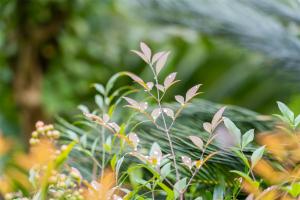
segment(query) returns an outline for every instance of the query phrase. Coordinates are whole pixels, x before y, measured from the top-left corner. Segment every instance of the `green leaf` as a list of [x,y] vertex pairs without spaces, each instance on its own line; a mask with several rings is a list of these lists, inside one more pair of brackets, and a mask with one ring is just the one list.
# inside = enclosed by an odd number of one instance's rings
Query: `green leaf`
[[286,188],[289,193],[295,198],[300,194],[300,183],[298,182],[296,183],[294,183],[290,186]]
[[68,134],[70,139],[74,141],[79,141],[79,138],[76,133],[70,130],[67,130],[67,134]]
[[148,183],[150,182],[143,180],[143,172],[141,168],[131,167],[130,166],[130,170],[127,171],[128,175],[129,175],[130,185],[134,188],[138,187],[138,185],[143,185],[147,187],[149,187]]
[[233,170],[230,172],[237,174],[241,177],[245,179],[248,183],[257,188],[259,188],[260,183],[256,181],[253,181],[250,176],[246,174],[243,172],[235,170]]
[[167,197],[166,200],[174,200],[174,193],[168,186],[161,182],[156,183],[167,193]]
[[286,123],[289,124],[290,122],[288,118],[284,116],[277,114],[273,114],[273,115],[281,120],[281,121]]
[[181,192],[185,189],[187,182],[187,178],[184,178],[180,180],[175,183],[174,188],[175,199],[177,199],[179,196],[180,192]]
[[161,170],[161,175],[163,179],[167,177],[167,176],[171,171],[171,163],[168,163],[162,167]]
[[118,177],[119,172],[122,164],[124,160],[124,156],[122,157],[117,161],[116,168],[116,176]]
[[86,149],[87,141],[87,135],[84,135],[80,137],[80,143],[84,149],[85,147]]
[[203,200],[203,198],[201,197],[197,197],[197,198],[193,200]]
[[101,94],[104,95],[106,94],[104,86],[101,84],[94,84],[95,89]]
[[114,111],[115,111],[116,105],[114,104],[110,106],[108,110],[108,114],[111,116],[112,116]]
[[259,148],[254,151],[251,157],[251,167],[253,168],[262,157],[265,149],[265,146],[263,146]]
[[248,130],[242,137],[242,149],[246,147],[249,143],[253,141],[254,137],[254,129],[250,129],[252,130]]
[[[139,170],[138,172],[132,171],[134,172],[130,172],[129,174],[132,180],[131,181],[131,185],[138,185],[136,184],[144,185],[147,189],[151,190],[151,184],[147,181],[141,178],[143,176],[141,176],[142,174]],[[133,182],[134,179],[134,184]],[[140,176],[137,176],[138,175]]]
[[109,79],[109,80],[106,85],[106,90],[107,94],[109,93],[114,86],[114,85],[118,78],[122,77],[120,76],[124,76],[127,74],[124,72],[120,72],[115,74]]
[[91,150],[92,155],[96,154],[95,153],[96,148],[99,140],[99,138],[98,136],[94,142],[93,142]]
[[86,113],[90,113],[90,112],[87,106],[83,105],[80,105],[77,107],[81,112]]
[[283,115],[284,116],[288,119],[289,119],[290,122],[294,122],[294,114],[284,103],[277,101],[278,107],[281,112]]
[[114,171],[116,166],[117,160],[117,155],[115,154],[111,160],[110,163],[112,170]]
[[300,115],[298,115],[295,119],[294,124],[295,128],[297,128],[297,127],[300,123]]
[[239,158],[241,158],[248,168],[250,168],[250,165],[248,160],[246,156],[239,150],[233,150]]
[[53,171],[54,170],[58,169],[67,159],[70,153],[74,147],[77,143],[78,142],[73,141],[67,146],[65,150],[63,150],[59,156],[52,162],[49,163],[45,174],[43,177],[41,189],[41,200],[46,200],[47,198],[47,193],[49,185],[48,180],[51,175]]
[[54,165],[55,169],[56,169],[62,165],[68,157],[68,156],[74,147],[77,143],[78,142],[74,141],[70,143],[66,148],[55,160]]
[[104,101],[106,105],[109,105],[110,103],[110,98],[106,97],[105,99],[104,97]]
[[241,147],[241,132],[239,128],[237,128],[235,124],[228,118],[224,118],[224,123],[229,132],[233,135],[236,140],[236,145],[239,147]]
[[79,147],[74,148],[77,150],[85,154],[90,157],[93,157],[92,153],[88,150],[78,146]]
[[108,136],[105,142],[104,146],[104,150],[108,152],[111,152],[112,141],[111,136]]
[[220,186],[216,186],[214,189],[213,196],[213,200],[223,200],[224,198],[224,192],[223,188],[219,185]]
[[99,95],[96,95],[95,97],[95,101],[99,108],[103,108],[103,104],[104,100],[103,102],[103,97]]

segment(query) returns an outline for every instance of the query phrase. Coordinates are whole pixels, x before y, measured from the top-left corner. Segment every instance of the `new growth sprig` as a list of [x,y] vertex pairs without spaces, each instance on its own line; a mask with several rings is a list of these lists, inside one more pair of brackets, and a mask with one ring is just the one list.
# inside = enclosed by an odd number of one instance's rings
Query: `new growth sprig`
[[[111,121],[109,115],[103,112],[102,116],[86,112],[85,116],[92,121],[103,127],[115,136],[126,142],[133,149],[130,154],[136,157],[149,167],[150,167],[161,177],[159,181],[165,181],[173,188],[176,199],[178,195],[182,200],[185,189],[186,191],[188,185],[184,188],[178,187],[182,181],[183,178],[179,171],[179,165],[181,165],[180,156],[174,151],[172,135],[172,128],[181,112],[199,92],[200,84],[194,86],[188,90],[184,96],[176,94],[175,99],[179,104],[177,110],[168,107],[163,103],[163,99],[169,89],[180,81],[176,79],[177,73],[173,72],[168,75],[160,83],[161,73],[165,66],[170,52],[164,51],[152,54],[151,50],[143,41],[140,45],[140,51],[132,51],[144,60],[151,70],[153,75],[153,80],[145,81],[138,76],[130,72],[122,72],[122,75],[126,75],[143,88],[144,93],[147,97],[142,101],[137,100],[132,97],[127,96],[123,96],[123,99],[128,103],[125,106],[144,116],[150,122],[160,131],[165,135],[168,141],[170,154],[163,154],[163,151],[168,151],[165,149],[161,149],[158,143],[154,142],[150,150],[148,155],[146,155],[138,148],[140,140],[137,133],[130,131],[126,134],[120,134],[120,126],[116,123]],[[213,140],[211,140],[202,148],[202,155],[200,160],[194,162],[194,164],[198,170],[213,155],[203,158],[206,146]],[[167,176],[171,174],[172,171],[175,171],[175,183],[167,179]],[[149,106],[150,102],[144,101],[149,98],[154,100],[154,105]],[[100,92],[106,95],[108,94],[102,85]],[[163,183],[155,181],[152,189],[154,190],[157,185]],[[185,165],[189,162],[189,158],[187,158],[183,165]],[[192,141],[201,140],[200,138],[195,139],[196,135]],[[188,181],[191,182],[193,177]],[[138,123],[143,123],[144,121]]]
[[[296,116],[285,104],[278,102],[281,115],[275,115],[282,120],[274,134],[260,133],[255,137],[254,129],[248,129],[249,125],[259,131],[266,131],[256,126],[258,117],[248,112],[235,112],[241,108],[213,106],[202,100],[191,102],[199,93],[200,84],[195,85],[182,94],[174,95],[174,103],[166,103],[164,98],[171,88],[178,84],[177,72],[172,72],[163,78],[163,73],[170,55],[170,51],[163,51],[155,53],[142,41],[139,51],[133,50],[148,66],[152,74],[152,78],[147,81],[132,72],[120,72],[112,76],[106,85],[98,84],[92,84],[98,93],[95,97],[97,108],[91,111],[87,106],[82,105],[78,107],[83,113],[74,124],[69,123],[60,118],[58,125],[46,124],[39,120],[30,140],[30,152],[22,160],[28,167],[28,180],[33,190],[29,192],[10,192],[5,196],[7,200],[67,199],[82,200],[88,199],[96,200],[165,199],[169,200],[184,199],[238,199],[241,195],[248,194],[247,199],[263,199],[267,196],[274,195],[267,199],[275,199],[275,195],[300,197],[298,164],[299,160],[299,133],[300,115]],[[115,83],[121,77],[131,78],[137,85],[123,85],[115,88]],[[2,186],[6,177],[0,177],[0,186]],[[207,115],[201,115],[206,112],[212,118],[207,121]],[[254,144],[254,137],[260,146]],[[237,128],[244,123],[248,125],[243,127]],[[256,122],[252,124],[248,117]],[[266,188],[270,183],[275,185]],[[260,122],[260,127],[266,122]]]
[[[152,56],[152,51],[145,43],[141,42],[140,47],[141,51],[132,50],[133,52],[143,59],[148,65],[153,73],[154,82],[147,82],[146,85],[147,86],[146,91],[150,96],[154,98],[156,102],[158,107],[153,109],[151,113],[152,121],[156,127],[163,131],[166,135],[168,139],[170,149],[176,174],[176,180],[179,181],[180,177],[177,165],[175,152],[174,151],[173,144],[171,136],[171,129],[177,117],[180,113],[183,108],[177,110],[176,114],[172,109],[162,106],[162,100],[168,89],[173,85],[179,81],[176,78],[177,73],[175,72],[170,73],[164,80],[163,84],[159,82],[159,74],[164,67],[167,61],[170,52],[164,51],[156,53]],[[187,91],[185,100],[182,96],[177,95],[175,98],[180,104],[182,108],[183,106],[187,103],[194,97],[199,94],[198,91],[200,85],[196,85]],[[133,80],[143,85],[145,85],[143,80],[139,78],[134,77]],[[157,122],[157,120],[160,116],[164,125],[160,126]],[[167,125],[167,117],[171,118],[171,123]],[[156,89],[156,94],[152,94],[153,85]],[[127,98],[127,102],[132,105],[132,100]]]
[[[175,144],[174,137],[174,126],[183,110],[192,103],[193,98],[200,94],[199,89],[201,84],[195,85],[186,91],[185,95],[175,95],[174,97],[177,107],[168,106],[163,100],[169,89],[179,82],[175,71],[162,78],[162,72],[166,65],[170,52],[164,51],[153,53],[145,43],[140,43],[140,51],[132,51],[146,62],[153,75],[153,79],[148,81],[143,80],[142,78],[131,72],[120,72],[113,76],[108,82],[106,86],[99,84],[94,84],[94,86],[99,93],[95,99],[99,109],[92,112],[86,107],[81,104],[80,108],[83,112],[85,118],[90,122],[85,124],[92,125],[98,134],[91,142],[88,134],[81,133],[80,137],[69,131],[67,132],[73,140],[80,144],[75,149],[83,152],[93,160],[92,179],[90,183],[84,180],[81,182],[89,188],[91,197],[99,194],[98,187],[105,180],[107,168],[110,168],[114,174],[113,179],[115,184],[106,191],[106,196],[128,199],[141,195],[146,195],[150,192],[153,199],[162,194],[162,190],[168,200],[178,199],[183,200],[186,196],[191,186],[195,183],[195,176],[205,170],[204,167],[210,159],[220,152],[216,149],[212,151],[208,149],[209,145],[218,137],[218,133],[217,129],[219,125],[228,124],[228,119],[222,116],[226,107],[221,107],[214,115],[211,121],[203,123],[203,128],[206,132],[207,138],[203,138],[196,134],[191,135],[182,139],[189,142],[196,147],[195,155],[198,156],[193,160],[189,154],[185,154],[173,148]],[[148,123],[161,134],[166,138],[166,145],[160,146],[161,141],[155,141],[154,137],[150,148],[142,143],[139,134],[140,128],[144,123]],[[142,169],[151,173],[153,177],[140,177],[134,179],[141,185],[130,188],[124,187],[125,183],[131,175],[133,170]],[[131,86],[123,86],[113,91],[114,84],[120,76],[128,76],[143,89],[138,89]],[[127,156],[137,158],[140,162],[131,164],[125,171],[120,169],[123,163],[132,162],[132,158],[127,160]],[[117,118],[116,113],[124,112],[128,113],[127,109],[133,110],[134,115],[128,115],[127,118]],[[248,138],[243,139],[243,147],[253,140],[253,132],[250,132]],[[134,94],[138,91],[143,100],[137,99]],[[116,106],[122,102],[125,103],[125,109]],[[146,188],[148,192],[140,194]],[[238,134],[237,127],[234,133]],[[229,131],[231,127],[226,127]],[[187,175],[187,170],[191,175]],[[116,112],[117,108],[121,109]],[[100,157],[101,161],[97,161]]]
[[[180,160],[174,150],[172,136],[172,128],[177,118],[186,105],[196,96],[199,94],[200,84],[194,86],[188,90],[184,96],[176,94],[175,99],[179,104],[179,108],[176,110],[166,107],[162,102],[163,98],[167,92],[168,89],[180,80],[176,80],[177,73],[173,72],[166,76],[163,83],[159,82],[160,78],[159,76],[161,71],[165,66],[170,52],[164,51],[156,53],[152,56],[152,50],[144,43],[140,43],[140,51],[133,51],[147,63],[153,74],[153,82],[146,82],[139,77],[131,73],[129,75],[132,79],[144,88],[146,93],[155,100],[156,106],[150,111],[148,111],[148,103],[144,102],[140,103],[126,96],[125,99],[128,103],[128,107],[135,109],[146,116],[154,124],[156,128],[163,132],[167,137],[172,161],[175,172],[176,181],[174,185],[174,189],[175,197],[178,196],[183,199],[184,194],[192,182],[194,177],[205,163],[208,160],[218,152],[214,152],[204,158],[205,152],[207,147],[213,140],[215,136],[214,131],[219,124],[223,121],[222,116],[225,108],[221,108],[215,115],[211,123],[205,123],[204,128],[210,135],[208,140],[204,145],[202,139],[197,136],[190,136],[189,138],[193,143],[203,153],[200,153],[199,160],[192,161],[188,156],[181,156],[182,163],[182,164],[186,166],[191,170],[195,165],[195,169],[190,178],[184,177],[180,174],[178,165],[181,164],[178,160]],[[155,166],[157,170],[160,171],[159,166]],[[151,147],[155,146],[158,147],[156,143]],[[161,157],[160,155],[158,160],[159,162]],[[162,152],[160,150],[156,152]]]

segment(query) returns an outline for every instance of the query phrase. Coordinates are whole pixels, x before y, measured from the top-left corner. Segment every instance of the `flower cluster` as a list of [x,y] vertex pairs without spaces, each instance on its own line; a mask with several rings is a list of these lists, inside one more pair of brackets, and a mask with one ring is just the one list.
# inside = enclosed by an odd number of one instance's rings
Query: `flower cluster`
[[49,196],[51,196],[53,200],[56,199],[62,199],[79,200],[83,200],[84,198],[83,194],[84,190],[80,187],[82,179],[82,177],[80,173],[77,169],[72,167],[69,171],[69,173],[68,174],[64,173],[59,173],[56,171],[52,171],[52,173],[48,180],[49,186]]
[[51,124],[45,124],[44,122],[40,121],[38,121],[35,126],[36,126],[36,130],[32,132],[32,136],[29,142],[32,145],[38,144],[40,142],[40,138],[42,137],[46,137],[50,139],[56,140],[59,139],[60,135],[60,132],[54,128],[55,127]]
[[7,193],[4,198],[6,199],[4,200],[17,200],[15,199],[22,200],[29,200],[29,198],[25,197],[24,198],[22,192],[18,191],[20,192],[11,193]]

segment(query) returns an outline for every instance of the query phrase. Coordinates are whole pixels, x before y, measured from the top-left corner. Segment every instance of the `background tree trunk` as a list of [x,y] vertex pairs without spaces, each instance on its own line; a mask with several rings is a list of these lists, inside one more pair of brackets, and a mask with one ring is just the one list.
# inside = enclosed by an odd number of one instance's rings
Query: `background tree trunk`
[[36,46],[29,41],[20,41],[20,49],[16,63],[13,86],[14,97],[20,112],[20,118],[22,131],[24,135],[27,142],[34,127],[34,123],[38,120],[45,120],[45,116],[43,112],[42,103],[41,101],[42,83],[43,76],[41,63],[39,63]]
[[34,128],[36,121],[41,120],[48,120],[42,106],[42,87],[44,75],[48,66],[49,57],[44,53],[43,49],[50,46],[55,48],[56,44],[56,41],[59,31],[62,27],[65,17],[65,13],[55,5],[49,5],[49,9],[51,12],[51,17],[48,21],[41,24],[34,21],[32,18],[29,10],[30,4],[35,2],[30,1],[18,0],[16,8],[17,21],[15,34],[18,47],[18,51],[12,63],[14,72],[13,89],[14,98],[20,113],[21,130],[27,143]]

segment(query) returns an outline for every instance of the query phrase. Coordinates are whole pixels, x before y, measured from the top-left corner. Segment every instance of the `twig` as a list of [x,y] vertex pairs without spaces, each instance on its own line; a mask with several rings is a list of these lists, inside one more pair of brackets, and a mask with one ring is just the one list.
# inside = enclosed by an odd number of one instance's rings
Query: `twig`
[[[178,168],[177,166],[175,154],[173,146],[172,141],[169,130],[167,126],[167,125],[164,114],[161,104],[160,99],[160,93],[157,87],[156,86],[157,96],[157,101],[160,111],[160,112],[162,116],[164,127],[164,132],[166,133],[170,147],[172,157],[175,170],[176,176],[176,180],[177,182],[180,178]],[[154,79],[157,86],[159,84],[157,75],[154,70],[153,66],[150,63],[149,65],[154,75]]]

